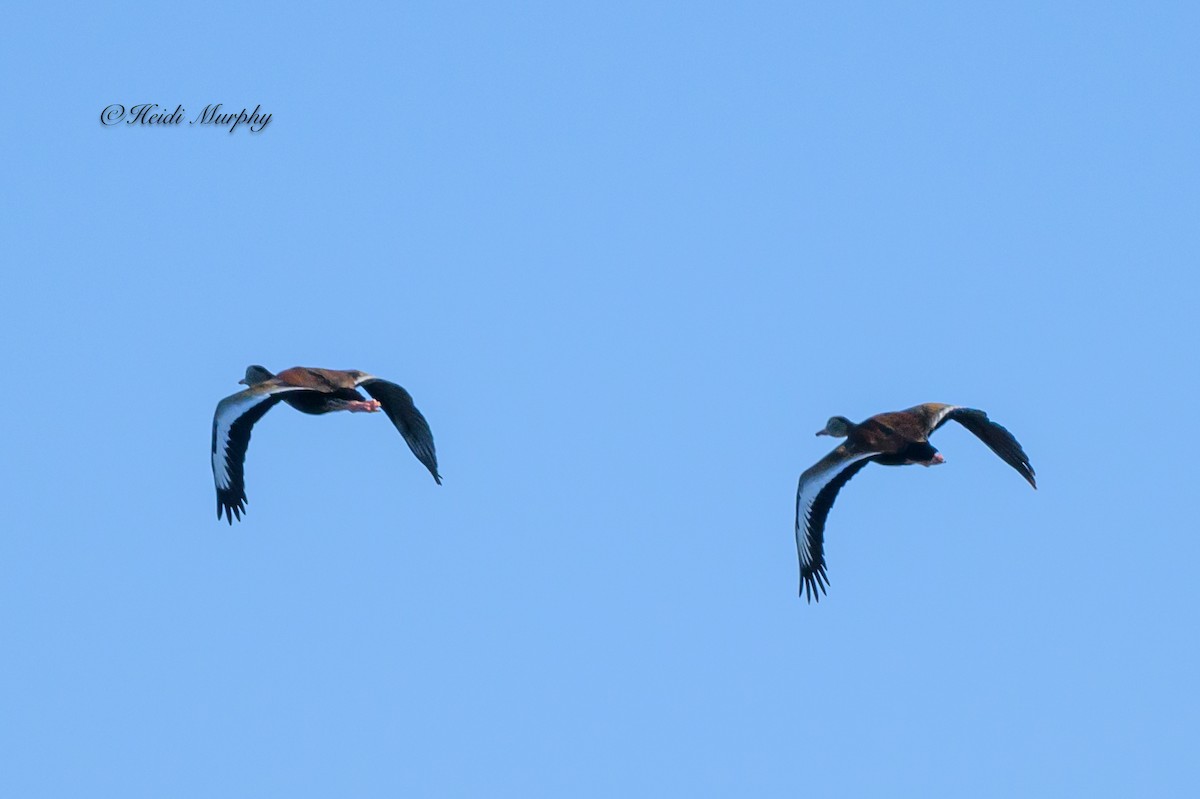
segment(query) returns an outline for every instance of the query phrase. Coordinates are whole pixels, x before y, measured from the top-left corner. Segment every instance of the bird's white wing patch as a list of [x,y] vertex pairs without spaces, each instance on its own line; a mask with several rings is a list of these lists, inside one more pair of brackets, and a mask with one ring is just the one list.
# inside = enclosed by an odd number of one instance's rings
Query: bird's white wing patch
[[876,452],[853,453],[839,457],[839,452],[836,450],[801,475],[797,493],[796,523],[795,534],[801,568],[807,569],[813,565],[812,543],[810,537],[810,525],[813,505],[823,489],[840,473],[855,463],[874,456]]
[[305,390],[302,388],[282,385],[265,388],[260,384],[219,401],[214,417],[214,434],[212,454],[212,464],[214,477],[218,489],[228,489],[231,484],[230,466],[227,456],[230,432],[236,421],[249,411],[277,394]]
[[930,426],[929,428],[931,431],[937,428],[946,418],[949,414],[959,409],[962,406],[947,405],[934,414],[930,422]]

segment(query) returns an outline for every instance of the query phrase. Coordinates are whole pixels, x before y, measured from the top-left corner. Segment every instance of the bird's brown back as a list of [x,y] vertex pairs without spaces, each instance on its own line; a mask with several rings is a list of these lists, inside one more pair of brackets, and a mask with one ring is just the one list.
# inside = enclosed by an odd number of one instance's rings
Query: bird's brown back
[[354,388],[354,379],[346,371],[303,367],[292,367],[277,374],[275,378],[287,385],[309,388],[314,390],[327,392],[339,389]]
[[856,448],[890,454],[902,452],[912,443],[926,441],[928,433],[927,426],[921,417],[909,411],[899,411],[878,414],[869,418],[852,430],[848,442]]

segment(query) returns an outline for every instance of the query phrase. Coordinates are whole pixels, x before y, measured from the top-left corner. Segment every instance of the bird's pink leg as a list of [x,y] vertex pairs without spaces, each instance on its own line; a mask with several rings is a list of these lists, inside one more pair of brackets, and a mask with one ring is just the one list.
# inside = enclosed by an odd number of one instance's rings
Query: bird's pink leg
[[373,399],[364,401],[347,401],[345,409],[351,412],[376,412],[380,411],[382,407],[379,401]]

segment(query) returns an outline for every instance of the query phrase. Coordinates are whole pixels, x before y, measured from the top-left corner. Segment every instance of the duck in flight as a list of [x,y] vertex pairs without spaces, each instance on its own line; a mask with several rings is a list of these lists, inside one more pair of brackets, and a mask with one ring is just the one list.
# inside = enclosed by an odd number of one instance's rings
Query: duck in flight
[[[235,516],[240,520],[247,501],[244,484],[243,465],[253,425],[281,400],[302,413],[317,415],[337,411],[362,412],[385,412],[417,458],[429,471],[437,483],[441,484],[433,438],[428,424],[405,389],[398,385],[357,370],[336,370],[296,367],[274,374],[260,365],[249,366],[242,381],[247,388],[220,401],[213,416],[212,465],[217,495],[218,520],[225,515],[231,525]],[[360,387],[371,396],[369,400],[358,391]]]
[[964,426],[1036,488],[1035,473],[1023,448],[1006,428],[990,420],[984,411],[964,407],[937,403],[927,403],[901,411],[878,414],[857,425],[842,416],[833,416],[817,434],[847,439],[800,476],[797,493],[795,531],[801,578],[800,593],[810,601],[819,598],[828,585],[823,543],[826,518],[840,489],[859,471],[871,462],[894,466],[913,464],[932,466],[944,463],[944,457],[928,443],[928,436],[948,421],[953,420]]

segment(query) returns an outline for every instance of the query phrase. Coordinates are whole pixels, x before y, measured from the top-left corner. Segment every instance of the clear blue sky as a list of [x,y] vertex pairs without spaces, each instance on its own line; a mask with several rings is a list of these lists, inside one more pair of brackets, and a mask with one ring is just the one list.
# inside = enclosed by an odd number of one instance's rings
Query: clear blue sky
[[[292,3],[10,8],[5,14],[2,344],[9,382],[0,556],[0,795],[17,797],[722,796],[1183,796],[1200,781],[1195,433],[1200,15],[1193,4],[940,4],[435,3],[299,10]],[[867,469],[844,490],[827,526],[831,594],[818,606],[799,601],[792,518],[796,477],[831,446],[812,434],[833,413],[859,418],[925,401],[981,406],[1020,437],[1040,477],[1037,493],[961,427],[938,432],[943,468]],[[256,427],[247,463],[249,517],[232,528],[217,522],[209,456],[211,412],[250,363],[366,369],[408,387],[433,426],[446,485],[436,487],[383,416],[307,417],[280,407]],[[265,131],[100,125],[106,105],[146,103],[270,111]]]

